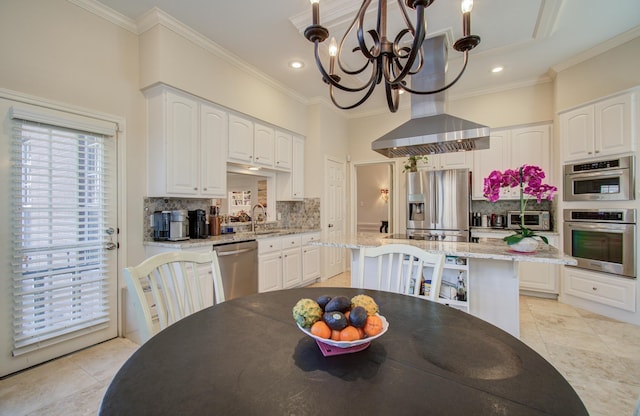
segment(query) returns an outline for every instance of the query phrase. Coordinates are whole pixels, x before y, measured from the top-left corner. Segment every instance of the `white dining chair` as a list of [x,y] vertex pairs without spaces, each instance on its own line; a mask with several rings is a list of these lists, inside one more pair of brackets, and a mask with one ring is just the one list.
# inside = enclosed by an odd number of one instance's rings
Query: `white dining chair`
[[424,295],[425,298],[434,301],[438,300],[445,258],[444,254],[433,254],[412,245],[400,244],[389,244],[376,247],[367,247],[360,249],[359,258],[357,284],[359,288],[382,290],[416,296],[420,295],[420,287],[424,281],[431,281],[429,293]]
[[193,313],[212,305],[224,302],[224,291],[217,254],[214,250],[205,253],[185,252],[185,251],[162,253],[151,257],[136,266],[124,268],[124,277],[135,311],[136,320],[139,326],[141,343],[145,342],[162,329]]

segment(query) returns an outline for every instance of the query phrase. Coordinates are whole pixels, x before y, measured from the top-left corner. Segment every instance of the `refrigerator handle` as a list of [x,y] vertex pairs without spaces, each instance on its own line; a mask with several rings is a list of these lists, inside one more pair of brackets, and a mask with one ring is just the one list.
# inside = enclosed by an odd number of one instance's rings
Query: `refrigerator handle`
[[429,228],[434,228],[436,223],[438,219],[437,210],[438,192],[438,188],[437,184],[438,184],[436,172],[429,172],[430,182],[430,186],[431,190],[430,194],[431,200],[430,202],[432,206],[431,213],[430,224]]

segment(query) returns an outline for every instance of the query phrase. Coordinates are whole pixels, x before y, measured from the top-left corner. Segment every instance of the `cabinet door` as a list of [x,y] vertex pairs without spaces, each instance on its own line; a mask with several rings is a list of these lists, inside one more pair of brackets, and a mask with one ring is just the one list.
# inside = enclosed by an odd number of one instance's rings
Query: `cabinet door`
[[304,158],[305,154],[304,149],[304,139],[299,137],[293,137],[293,161],[291,178],[292,186],[292,200],[302,200],[304,197]]
[[259,256],[259,292],[264,292],[282,289],[282,258],[280,250]]
[[274,162],[275,136],[275,132],[273,128],[259,123],[254,123],[254,164],[269,167],[274,167]]
[[228,157],[231,161],[246,163],[253,163],[254,151],[253,137],[254,133],[253,121],[229,113],[229,129],[228,152]]
[[614,97],[595,104],[595,152],[596,156],[602,156],[634,151],[632,144],[631,117],[631,94],[625,94],[620,96]]
[[[490,138],[490,149],[477,150],[473,152],[473,172],[472,170],[473,186],[472,197],[475,199],[484,199],[483,191],[484,185],[484,179],[494,170],[498,170],[502,171],[507,168],[506,164],[509,156],[509,151],[510,131],[506,130],[502,131],[492,131]],[[505,188],[501,189],[501,199],[509,191]]]
[[557,270],[559,266],[554,264],[538,263],[520,262],[519,267],[520,289],[557,294],[558,294],[558,287]]
[[[199,141],[198,124],[199,116],[198,105],[197,101],[167,91],[166,96],[166,157],[167,193],[177,195],[197,195],[199,191],[200,166],[199,161]],[[162,163],[162,161],[152,161],[152,163]]]
[[514,169],[525,164],[530,165],[540,166],[549,178],[551,176],[550,169],[550,125],[537,126],[514,129],[511,132],[511,164]]
[[470,152],[453,152],[451,153],[446,153],[439,155],[438,160],[439,169],[464,169],[466,168],[471,169],[473,160],[473,154]]
[[283,288],[287,288],[299,285],[302,280],[302,259],[300,246],[292,249],[282,250],[282,266]]
[[228,114],[223,110],[213,106],[205,104],[201,104],[200,115],[200,124],[201,150],[200,154],[201,160],[201,195],[208,197],[226,198],[226,149],[228,137]]
[[276,131],[275,142],[275,167],[282,170],[291,170],[292,166],[292,144],[293,138],[291,134],[280,131]]
[[586,107],[573,110],[560,115],[560,121],[561,141],[563,144],[563,158],[565,162],[586,159],[594,156],[594,106],[586,106]]
[[305,246],[302,250],[302,278],[303,282],[308,282],[320,277],[320,248],[316,246]]

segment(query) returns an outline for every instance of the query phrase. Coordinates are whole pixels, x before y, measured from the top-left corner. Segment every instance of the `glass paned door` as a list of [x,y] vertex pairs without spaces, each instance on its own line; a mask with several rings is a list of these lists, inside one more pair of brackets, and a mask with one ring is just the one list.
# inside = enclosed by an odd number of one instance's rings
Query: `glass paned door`
[[19,119],[12,120],[10,189],[11,209],[10,223],[11,237],[11,345],[2,345],[3,349],[10,348],[11,359],[1,362],[1,374],[6,374],[117,336],[117,222],[116,137]]

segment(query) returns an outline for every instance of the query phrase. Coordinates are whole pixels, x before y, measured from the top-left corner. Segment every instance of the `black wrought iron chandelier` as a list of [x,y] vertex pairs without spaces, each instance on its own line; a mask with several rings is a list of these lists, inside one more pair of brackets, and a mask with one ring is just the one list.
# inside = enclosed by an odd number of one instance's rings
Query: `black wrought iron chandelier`
[[[480,43],[480,36],[470,35],[470,15],[473,5],[473,0],[462,0],[463,36],[454,43],[453,48],[463,53],[463,65],[458,75],[449,83],[440,88],[427,91],[415,90],[407,86],[406,77],[419,72],[422,68],[424,61],[422,46],[426,34],[425,9],[432,4],[435,0],[397,0],[398,6],[406,26],[391,41],[387,36],[387,0],[378,0],[377,18],[375,29],[364,29],[365,15],[373,1],[364,0],[352,23],[346,31],[339,44],[332,37],[329,48],[330,62],[328,72],[320,60],[319,45],[329,37],[328,29],[319,24],[319,0],[310,0],[312,7],[312,25],[306,28],[304,35],[309,41],[314,43],[315,60],[325,82],[329,85],[331,101],[340,109],[352,109],[364,103],[371,95],[378,84],[384,82],[387,102],[390,112],[396,112],[399,104],[399,95],[401,90],[414,94],[433,94],[441,92],[451,87],[460,79],[466,68],[468,61],[468,53]],[[342,51],[349,34],[356,37],[358,46],[352,49],[352,53],[361,53],[366,61],[362,67],[354,69],[347,69],[342,61]],[[370,78],[360,86],[351,87],[341,83],[342,78],[336,71],[336,59],[340,71],[347,75],[356,76],[371,68]],[[337,102],[334,93],[334,88],[348,92],[363,92],[363,96],[352,105],[342,105]],[[415,10],[415,25],[410,20],[407,7]]]

